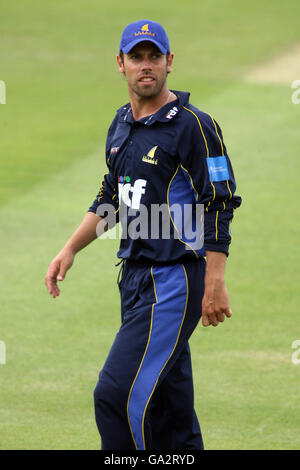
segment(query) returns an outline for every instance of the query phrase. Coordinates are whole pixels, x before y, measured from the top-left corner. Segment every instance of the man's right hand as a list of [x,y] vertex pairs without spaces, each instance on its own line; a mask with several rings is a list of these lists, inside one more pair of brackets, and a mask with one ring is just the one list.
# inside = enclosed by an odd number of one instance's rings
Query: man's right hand
[[50,294],[54,298],[60,294],[60,290],[57,284],[57,281],[63,281],[65,277],[66,273],[71,267],[73,263],[75,255],[71,250],[65,250],[63,249],[53,260],[49,265],[45,280],[45,284]]
[[64,247],[53,260],[49,265],[45,280],[45,283],[49,292],[52,296],[54,298],[60,294],[60,289],[58,288],[57,281],[63,281],[67,272],[72,266],[76,253],[78,252],[102,234],[106,230],[107,222],[96,214],[92,212],[88,212],[79,226],[68,241]]

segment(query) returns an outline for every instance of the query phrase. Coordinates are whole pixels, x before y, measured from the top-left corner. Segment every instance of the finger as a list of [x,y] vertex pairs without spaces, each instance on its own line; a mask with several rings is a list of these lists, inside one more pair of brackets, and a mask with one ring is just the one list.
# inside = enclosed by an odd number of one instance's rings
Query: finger
[[211,324],[209,318],[210,314],[213,313],[213,302],[208,295],[204,295],[203,299],[202,300],[202,325],[205,327],[209,326]]
[[222,312],[217,312],[216,315],[217,321],[222,322],[224,322],[225,318],[225,314],[221,311]]
[[49,292],[53,298],[54,298],[60,294],[60,290],[57,285],[56,282],[51,281],[47,282],[47,280],[45,283]]
[[48,290],[51,295],[54,296],[59,295],[59,290],[57,286],[56,277],[56,276],[58,269],[56,266],[50,266],[47,273],[45,280],[45,283]]
[[52,278],[46,277],[45,282],[45,284],[49,292],[50,293],[52,294],[55,290],[56,283],[55,282]]
[[66,273],[69,267],[67,264],[61,263],[61,265],[59,271],[59,272],[56,279],[59,281],[63,281],[66,275]]
[[232,316],[232,311],[230,308],[224,311],[224,312],[228,319],[229,318]]
[[53,299],[54,298],[55,298],[60,295],[60,291],[59,289],[55,289],[55,290],[50,292],[50,293]]
[[218,326],[219,322],[218,321],[215,313],[211,314],[209,316],[209,321],[211,325],[215,327]]
[[65,277],[66,271],[67,270],[61,269],[56,278],[57,281],[63,281]]
[[208,326],[210,325],[214,326],[218,326],[219,323],[216,316],[215,312],[212,310],[209,311],[204,313],[203,316],[204,320],[203,321],[202,320],[203,326]]

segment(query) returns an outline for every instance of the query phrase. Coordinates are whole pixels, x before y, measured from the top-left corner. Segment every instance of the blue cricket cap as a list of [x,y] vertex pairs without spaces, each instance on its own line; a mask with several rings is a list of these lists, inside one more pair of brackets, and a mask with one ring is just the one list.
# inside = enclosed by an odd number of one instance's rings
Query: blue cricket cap
[[120,44],[119,50],[124,52],[126,54],[137,44],[143,41],[149,41],[155,44],[163,54],[170,52],[170,49],[168,37],[163,27],[158,23],[153,21],[147,20],[141,20],[127,25],[122,34]]

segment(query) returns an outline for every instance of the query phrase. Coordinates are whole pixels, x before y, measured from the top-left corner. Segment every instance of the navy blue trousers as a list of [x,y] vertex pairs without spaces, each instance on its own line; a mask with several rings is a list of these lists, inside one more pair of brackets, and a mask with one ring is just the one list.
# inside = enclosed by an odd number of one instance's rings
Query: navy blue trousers
[[102,450],[203,450],[203,443],[199,424],[194,408],[194,393],[190,351],[188,340],[201,318],[201,303],[204,291],[205,259],[186,260],[181,263],[164,265],[152,265],[147,262],[125,261],[120,287],[122,323],[100,374],[94,393],[96,423],[101,437]]

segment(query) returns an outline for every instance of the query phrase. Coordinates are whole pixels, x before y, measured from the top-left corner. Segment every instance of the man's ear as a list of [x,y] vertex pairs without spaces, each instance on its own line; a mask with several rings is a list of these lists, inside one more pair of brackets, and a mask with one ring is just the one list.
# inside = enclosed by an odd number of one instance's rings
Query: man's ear
[[174,57],[174,53],[170,53],[168,57],[167,64],[167,73],[170,73],[172,70],[172,65]]
[[124,74],[125,73],[124,64],[121,57],[119,56],[121,55],[117,55],[116,59],[117,59],[118,68],[120,73]]

